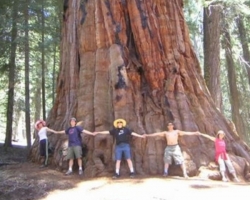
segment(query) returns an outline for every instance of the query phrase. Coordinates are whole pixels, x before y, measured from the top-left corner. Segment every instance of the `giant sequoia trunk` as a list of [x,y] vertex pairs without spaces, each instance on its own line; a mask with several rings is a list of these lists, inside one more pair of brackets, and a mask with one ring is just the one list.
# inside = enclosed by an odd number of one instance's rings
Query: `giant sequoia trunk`
[[[176,128],[188,131],[199,131],[214,135],[219,129],[223,129],[227,134],[227,144],[233,159],[239,161],[243,168],[246,169],[246,161],[250,161],[249,149],[239,138],[222,115],[216,108],[206,88],[199,64],[190,42],[188,29],[186,25],[183,13],[183,2],[179,0],[149,0],[145,1],[137,0],[67,0],[64,6],[64,18],[62,36],[60,73],[58,77],[56,102],[47,120],[48,126],[57,130],[67,128],[69,117],[74,116],[83,121],[83,126],[88,130],[93,131],[108,130],[112,128],[112,123],[115,118],[121,117],[127,120],[129,127],[139,134],[149,134],[153,132],[166,130],[167,121],[174,121]],[[88,152],[85,162],[85,175],[90,177],[107,175],[114,171],[114,142],[112,137],[103,135],[94,136],[84,136],[83,141],[88,145]],[[163,153],[166,143],[163,138],[131,139],[133,160],[137,174],[161,174],[163,170]],[[180,143],[190,175],[195,175],[201,165],[207,165],[214,160],[214,150],[213,143],[203,138],[196,136],[180,138]],[[65,151],[67,147],[67,137],[59,135],[50,135],[51,144],[56,148],[51,163],[65,169],[67,165],[65,158]],[[34,160],[38,160],[38,142],[34,143],[31,156]],[[174,166],[169,173],[180,173],[179,167]],[[121,174],[128,170],[126,165],[122,163]]]

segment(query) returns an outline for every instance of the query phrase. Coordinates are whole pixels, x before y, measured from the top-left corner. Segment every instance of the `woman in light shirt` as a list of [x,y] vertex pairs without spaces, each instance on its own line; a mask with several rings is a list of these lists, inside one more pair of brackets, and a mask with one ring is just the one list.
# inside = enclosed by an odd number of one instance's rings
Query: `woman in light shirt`
[[55,131],[46,127],[46,124],[44,120],[39,120],[35,123],[35,127],[37,131],[38,130],[39,141],[40,149],[40,156],[45,158],[44,159],[43,164],[39,167],[42,167],[40,168],[47,167],[48,163],[48,142],[47,131],[49,131],[55,133]]

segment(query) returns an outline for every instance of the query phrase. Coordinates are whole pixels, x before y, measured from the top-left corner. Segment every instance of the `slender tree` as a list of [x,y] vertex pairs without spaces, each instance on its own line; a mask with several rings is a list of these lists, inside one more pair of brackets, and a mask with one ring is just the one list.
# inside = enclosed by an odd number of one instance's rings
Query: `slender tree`
[[17,26],[18,12],[18,8],[19,2],[13,0],[12,3],[13,10],[12,11],[12,21],[11,40],[10,58],[9,65],[9,78],[8,93],[7,114],[6,136],[5,141],[5,147],[11,147],[12,145],[12,132],[13,116],[14,96],[15,83],[16,67],[16,59],[17,39]]
[[213,99],[215,104],[218,108],[219,109],[221,109],[222,103],[222,99],[220,79],[220,32],[221,14],[222,10],[221,5],[214,5],[212,4],[205,8],[204,9],[204,18],[203,22],[204,34],[204,74],[206,83]]
[[45,63],[45,39],[44,41],[45,33],[45,14],[44,5],[45,1],[43,0],[42,1],[41,18],[42,32],[41,35],[42,39],[41,46],[41,60],[42,76],[42,107],[43,119],[46,120],[46,107],[45,90],[45,72],[46,68]]
[[244,64],[248,77],[248,81],[250,86],[250,54],[248,42],[247,31],[244,24],[243,18],[242,14],[241,16],[240,14],[236,20],[237,26],[238,26],[239,36],[243,52]]
[[30,0],[25,0],[24,9],[24,14],[25,36],[24,45],[25,63],[25,115],[26,133],[27,145],[29,149],[31,146],[31,137],[30,118],[30,88],[29,86],[30,82],[30,78],[29,74],[30,72],[29,67],[30,69],[29,60],[30,60],[29,56],[30,52],[29,41],[29,6]]
[[228,72],[228,78],[231,100],[230,98],[232,113],[232,119],[235,125],[237,132],[241,137],[241,138],[246,140],[245,133],[245,128],[240,112],[241,107],[240,106],[239,91],[238,91],[236,82],[237,82],[236,78],[235,65],[233,57],[231,41],[230,33],[229,32],[228,26],[229,25],[225,24],[224,32],[224,36],[223,40],[224,44],[226,59],[226,64]]

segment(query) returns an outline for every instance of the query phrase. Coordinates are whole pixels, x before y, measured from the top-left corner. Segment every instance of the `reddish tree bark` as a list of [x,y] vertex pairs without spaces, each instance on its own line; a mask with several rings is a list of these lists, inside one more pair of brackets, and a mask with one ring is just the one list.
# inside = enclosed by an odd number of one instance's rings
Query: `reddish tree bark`
[[[57,130],[65,128],[69,125],[68,121],[71,116],[76,116],[78,120],[82,120],[85,128],[91,131],[108,130],[112,128],[113,119],[120,117],[124,118],[135,132],[142,134],[165,130],[168,121],[174,121],[176,128],[188,131],[199,131],[214,135],[219,129],[223,129],[227,134],[227,141],[229,150],[234,160],[239,160],[245,169],[246,161],[250,161],[249,149],[232,130],[226,120],[214,105],[213,101],[206,88],[199,64],[191,45],[188,29],[183,14],[183,2],[179,0],[149,0],[145,1],[135,0],[90,0],[86,1],[71,0],[65,1],[61,51],[62,56],[57,86],[57,97],[53,108],[47,120],[49,126]],[[85,165],[85,175],[90,177],[99,176],[104,176],[113,172],[114,166],[114,141],[110,136],[99,135],[95,136],[84,136],[83,140],[87,145],[89,149]],[[132,154],[136,172],[140,174],[158,174],[163,172],[163,153],[166,143],[162,138],[152,138],[148,139],[132,138]],[[189,175],[197,175],[199,167],[208,165],[214,159],[214,148],[212,143],[206,139],[197,136],[181,137],[180,143],[184,156]],[[50,135],[50,141],[56,149],[52,159],[52,163],[63,168],[68,167],[64,152],[67,148],[67,136]],[[36,141],[31,155],[34,160],[38,159],[38,150]],[[171,173],[181,174],[179,167],[173,166]],[[127,166],[122,164],[121,175],[127,171]]]

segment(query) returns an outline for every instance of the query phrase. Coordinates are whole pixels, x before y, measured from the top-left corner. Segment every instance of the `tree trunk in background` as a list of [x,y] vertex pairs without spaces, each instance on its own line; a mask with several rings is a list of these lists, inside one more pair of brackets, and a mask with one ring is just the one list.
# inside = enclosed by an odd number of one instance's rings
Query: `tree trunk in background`
[[[245,170],[246,160],[250,162],[249,149],[231,128],[227,121],[217,109],[206,88],[199,64],[191,45],[188,29],[185,23],[183,12],[183,2],[179,0],[159,1],[150,0],[146,1],[132,0],[127,1],[113,0],[105,1],[91,0],[85,1],[69,0],[64,3],[64,19],[62,33],[60,74],[57,81],[57,95],[55,103],[47,120],[48,126],[56,130],[64,129],[68,126],[70,117],[74,116],[81,121],[85,129],[92,131],[110,130],[114,119],[121,117],[127,121],[129,127],[139,134],[149,134],[153,132],[166,130],[166,124],[170,121],[174,121],[176,128],[187,131],[200,131],[214,136],[219,129],[223,129],[227,134],[227,144],[233,160],[239,160]],[[90,136],[84,135],[83,140],[89,149],[85,162],[85,177],[104,176],[113,172],[114,168],[114,142],[111,136],[104,135]],[[132,149],[132,158],[136,172],[140,174],[161,174],[163,170],[163,155],[166,142],[161,138],[150,138],[144,139],[133,137],[131,141]],[[183,137],[179,140],[184,156],[189,175],[196,175],[201,165],[207,165],[214,160],[214,144],[204,138],[196,136]],[[51,144],[56,148],[51,163],[65,170],[68,164],[65,158],[67,146],[67,135],[56,135],[52,134],[49,137]],[[38,142],[35,142],[31,153],[32,160],[37,161],[39,157],[38,150]],[[170,170],[170,174],[182,174],[178,166],[173,166]],[[122,161],[121,174],[127,173],[128,169],[126,163]]]
[[226,59],[226,64],[228,72],[228,78],[230,94],[231,100],[230,98],[232,113],[232,121],[234,122],[237,132],[241,137],[242,139],[246,139],[245,135],[245,131],[244,124],[242,118],[240,114],[240,107],[239,94],[236,83],[237,83],[236,76],[235,68],[235,64],[233,59],[232,50],[230,33],[227,31],[230,29],[225,28],[224,32],[224,36],[223,40],[224,44]]
[[247,72],[249,84],[250,87],[250,54],[249,50],[248,41],[246,30],[244,24],[243,18],[240,14],[239,17],[238,16],[236,23],[237,21],[237,23],[239,34],[240,39],[243,52],[244,64]]
[[16,41],[17,37],[17,25],[16,21],[18,17],[18,2],[14,1],[12,1],[13,6],[12,15],[12,22],[11,39],[11,43],[9,67],[9,77],[8,94],[7,113],[6,112],[7,117],[6,134],[5,142],[4,146],[7,147],[11,147],[12,145],[12,131],[13,117],[14,95],[16,67],[16,51],[17,45]]
[[204,32],[204,75],[207,86],[210,92],[212,98],[217,108],[221,110],[222,104],[222,99],[220,79],[220,36],[221,10],[221,6],[219,5],[210,5],[209,7],[205,8],[204,9],[204,18],[203,22]]
[[42,0],[41,18],[42,27],[41,31],[42,29],[42,41],[41,45],[42,49],[41,54],[42,58],[41,56],[42,73],[42,106],[43,110],[42,108],[43,119],[46,120],[46,108],[45,91],[45,67],[46,69],[45,64],[45,47],[44,36],[45,32],[44,34],[45,26],[45,18],[44,13],[45,15],[44,4],[44,0]]
[[29,4],[30,0],[26,0],[25,2],[24,15],[25,34],[24,46],[25,56],[25,117],[27,144],[28,148],[32,147],[31,146],[31,138],[30,119],[30,99],[29,86],[30,82],[29,77],[29,39]]
[[52,103],[54,106],[55,98],[55,88],[56,72],[56,66],[57,62],[56,60],[57,56],[56,58],[57,49],[57,45],[55,44],[54,43],[53,54],[53,64],[52,79],[53,77],[52,84],[52,96],[53,94],[52,99]]
[[[35,105],[35,109],[34,116],[35,121],[41,118],[41,110],[42,106],[41,95],[41,70],[40,68],[36,68],[36,76],[38,77],[36,77],[34,98],[33,100]],[[33,139],[35,136],[35,132],[33,132]]]

